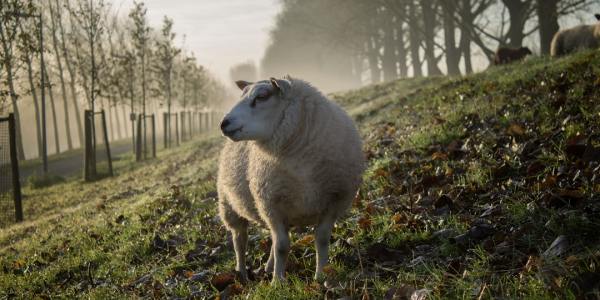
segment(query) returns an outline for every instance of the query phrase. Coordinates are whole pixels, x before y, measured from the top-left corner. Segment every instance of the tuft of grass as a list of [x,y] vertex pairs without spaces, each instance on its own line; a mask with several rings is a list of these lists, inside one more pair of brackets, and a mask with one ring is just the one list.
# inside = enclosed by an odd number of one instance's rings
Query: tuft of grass
[[55,174],[51,173],[39,174],[40,173],[35,173],[27,178],[27,183],[30,188],[34,189],[38,189],[48,187],[65,181],[65,178]]

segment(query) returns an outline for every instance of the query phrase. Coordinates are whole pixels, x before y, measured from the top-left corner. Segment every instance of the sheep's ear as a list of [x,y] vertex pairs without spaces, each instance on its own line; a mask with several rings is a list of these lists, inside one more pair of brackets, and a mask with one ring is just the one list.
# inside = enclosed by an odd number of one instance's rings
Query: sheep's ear
[[289,80],[283,79],[270,78],[271,85],[282,94],[286,94],[291,88],[291,83]]
[[599,21],[600,21],[600,14],[595,14],[596,19]]
[[237,80],[239,81],[235,81],[235,83],[240,90],[244,90],[245,87],[253,83],[242,80]]

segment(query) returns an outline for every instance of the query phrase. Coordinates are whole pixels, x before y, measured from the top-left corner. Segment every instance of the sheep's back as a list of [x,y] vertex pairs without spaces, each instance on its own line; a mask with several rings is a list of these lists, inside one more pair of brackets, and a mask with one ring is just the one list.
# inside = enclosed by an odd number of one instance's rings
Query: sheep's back
[[284,203],[281,207],[289,207],[288,219],[296,218],[299,222],[303,221],[310,223],[311,215],[318,217],[321,213],[334,211],[337,218],[347,210],[360,183],[364,166],[364,159],[360,136],[351,118],[336,104],[328,100],[324,100],[307,111],[312,117],[306,128],[307,132],[300,141],[303,146],[290,157],[285,157],[275,160],[271,166],[278,169],[269,176],[257,176],[263,178],[266,184],[280,181],[276,185],[284,187],[287,195],[295,195],[296,197],[289,199],[289,203]]
[[600,47],[600,25],[580,25],[575,27],[559,31],[555,36],[553,40],[553,55],[561,55],[571,53],[581,49]]

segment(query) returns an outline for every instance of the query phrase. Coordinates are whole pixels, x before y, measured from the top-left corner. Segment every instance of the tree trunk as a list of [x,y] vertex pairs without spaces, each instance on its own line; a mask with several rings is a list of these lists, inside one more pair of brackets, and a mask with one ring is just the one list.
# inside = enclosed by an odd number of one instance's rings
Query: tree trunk
[[[69,75],[69,84],[73,107],[74,107],[76,124],[77,124],[77,129],[79,141],[79,146],[83,148],[83,143],[84,139],[83,134],[83,130],[81,118],[82,111],[80,111],[76,89],[75,85],[76,83],[76,77],[71,59],[66,46],[65,37],[65,33],[60,12],[60,9],[57,9],[56,14],[57,21],[58,27],[60,34],[60,45],[66,68]],[[56,7],[59,8],[60,6],[58,0],[55,0]]]
[[65,84],[64,75],[58,43],[56,32],[56,15],[52,5],[49,1],[49,8],[51,20],[52,28],[51,26],[53,48],[55,53],[57,66],[59,74],[59,78],[61,87],[61,92],[63,100],[64,108],[64,117],[66,135],[68,150],[74,149],[73,148],[70,125],[70,118],[67,93]]
[[549,54],[550,50],[551,42],[555,34],[559,29],[557,8],[557,4],[559,0],[537,0],[537,12],[539,23],[540,45],[541,50],[541,54]]
[[[130,135],[128,123],[129,120],[126,108],[126,106],[122,105],[121,107],[122,115],[123,119],[124,137],[129,137]],[[132,133],[131,134],[132,136]]]
[[374,37],[372,37],[372,36],[368,38],[366,45],[366,49],[368,62],[371,76],[371,83],[378,83],[381,81],[379,64],[378,63],[378,56],[376,52],[377,51],[375,46]]
[[420,46],[421,36],[418,31],[413,28],[418,28],[420,25],[418,21],[416,7],[414,1],[410,1],[408,11],[409,18],[409,22],[408,26],[409,30],[410,50],[411,54],[411,62],[413,70],[413,77],[422,77],[422,72],[420,56],[419,52]]
[[510,18],[510,25],[507,36],[508,38],[508,45],[512,47],[521,47],[525,36],[524,30],[525,24],[529,17],[530,9],[532,4],[532,0],[502,0],[502,1],[508,10]]
[[405,31],[403,28],[404,23],[400,18],[397,23],[396,34],[396,46],[399,74],[400,78],[404,78],[408,77],[407,55],[408,55],[404,38]]
[[[125,105],[120,105],[123,119],[123,125],[124,133],[123,138],[128,137],[128,125],[127,127],[128,121],[127,114]],[[121,102],[121,103],[125,103],[126,99],[125,98],[124,92],[121,87],[117,87],[117,90],[119,94],[119,98]],[[119,128],[119,132],[122,132],[121,131],[121,127],[122,126],[118,125]],[[119,133],[120,136],[122,135]],[[118,123],[119,125],[119,120]]]
[[424,25],[425,56],[427,62],[428,76],[433,76],[442,74],[437,65],[437,61],[435,55],[435,42],[434,44],[435,32],[436,16],[437,4],[432,0],[421,0],[422,10],[422,14]]
[[361,86],[362,84],[363,63],[363,60],[360,54],[355,54],[352,56],[353,74],[354,80],[357,86]]
[[36,127],[36,133],[38,153],[38,157],[42,157],[43,153],[42,152],[42,143],[40,115],[40,111],[36,89],[36,82],[34,81],[33,74],[32,60],[31,53],[26,53],[26,59],[28,80],[33,100],[35,117]]
[[[18,160],[24,160],[25,158],[22,136],[20,120],[20,115],[17,103],[18,99],[14,83],[14,74],[15,70],[13,69],[12,60],[13,56],[12,55],[8,57],[4,57],[4,63],[6,82],[8,86],[12,106],[15,119],[16,135],[17,148]],[[0,38],[2,45],[4,54],[9,55],[12,51],[9,44],[8,37],[4,35],[2,28],[0,28]]]
[[472,60],[471,51],[471,42],[470,37],[466,34],[461,34],[460,45],[460,51],[462,54],[465,70],[465,74],[470,74],[474,73],[471,58]]
[[456,9],[455,3],[452,1],[440,1],[443,12],[444,36],[446,51],[445,55],[448,74],[452,76],[460,75],[460,70],[459,66],[460,60],[460,49],[456,45],[456,39],[455,35],[456,25],[454,20]]
[[465,70],[465,74],[472,74],[473,72],[472,60],[471,51],[471,42],[472,42],[468,26],[473,23],[473,19],[474,17],[471,11],[471,0],[463,0],[459,13],[462,20],[460,26],[461,34],[461,38],[459,43],[460,51],[462,54],[464,60]]
[[114,114],[116,125],[116,140],[120,140],[123,138],[122,135],[122,131],[121,124],[119,118],[119,107],[117,101],[115,100],[113,104],[114,108]]
[[56,111],[55,107],[54,94],[52,88],[52,83],[50,82],[50,78],[47,71],[45,67],[44,66],[43,70],[46,81],[47,88],[50,100],[52,117],[54,131],[55,143],[55,153],[57,154],[61,152],[60,149],[59,135],[57,122]]
[[383,23],[384,39],[383,38],[384,48],[384,53],[382,58],[382,62],[384,81],[390,81],[398,78],[397,67],[396,62],[397,62],[395,50],[394,35],[394,16],[387,10],[386,13],[381,15],[385,19]]

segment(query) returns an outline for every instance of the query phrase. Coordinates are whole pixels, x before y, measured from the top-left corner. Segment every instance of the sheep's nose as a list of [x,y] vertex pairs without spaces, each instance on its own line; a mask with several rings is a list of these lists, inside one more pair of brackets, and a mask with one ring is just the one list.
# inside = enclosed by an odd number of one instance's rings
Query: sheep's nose
[[226,127],[230,124],[230,120],[228,118],[224,118],[221,122],[220,127],[222,131],[224,131]]

